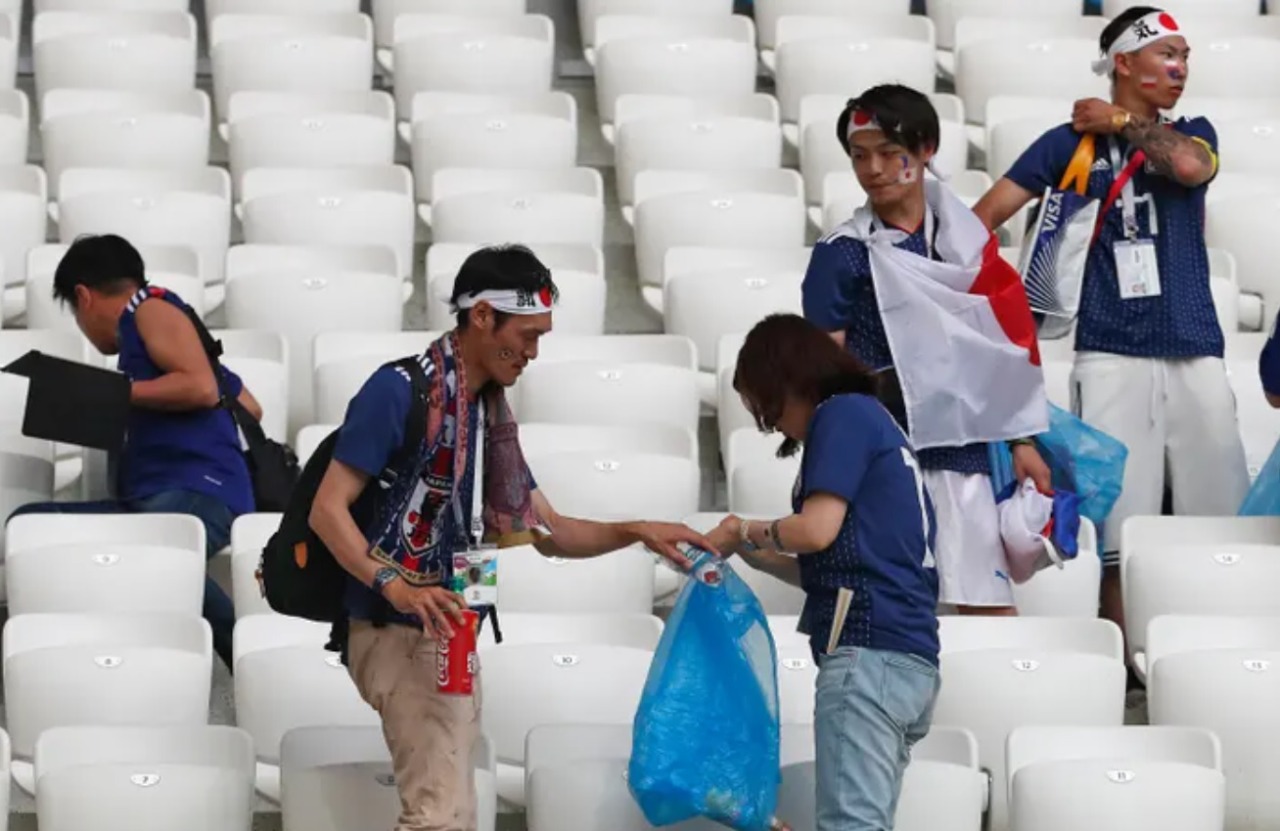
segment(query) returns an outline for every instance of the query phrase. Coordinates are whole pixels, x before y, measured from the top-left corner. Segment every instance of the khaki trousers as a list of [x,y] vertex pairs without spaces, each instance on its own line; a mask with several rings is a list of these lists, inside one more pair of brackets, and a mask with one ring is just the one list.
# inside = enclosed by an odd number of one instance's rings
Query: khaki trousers
[[477,828],[473,751],[480,734],[480,680],[477,674],[473,696],[445,695],[436,690],[436,644],[417,628],[393,624],[378,628],[366,621],[351,621],[349,641],[349,671],[361,696],[381,717],[385,739],[391,753],[395,778],[401,802],[401,814],[394,831],[473,831]]

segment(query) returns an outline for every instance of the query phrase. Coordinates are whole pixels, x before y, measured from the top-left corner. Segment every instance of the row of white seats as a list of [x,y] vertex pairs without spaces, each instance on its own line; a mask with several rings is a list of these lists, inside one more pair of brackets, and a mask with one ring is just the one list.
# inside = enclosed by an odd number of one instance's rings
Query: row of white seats
[[[39,742],[38,814],[43,828],[68,831],[90,820],[105,831],[140,827],[183,827],[198,831],[248,830],[252,812],[251,765],[247,735],[231,727],[118,727],[65,727],[49,731]],[[1189,728],[1117,728],[1027,727],[1012,731],[1008,744],[1016,828],[1055,831],[1120,831],[1149,821],[1177,831],[1216,831],[1223,828],[1224,786],[1218,743],[1210,732]],[[319,727],[293,729],[284,740],[282,821],[286,831],[346,831],[394,822],[398,809],[387,751],[376,728]],[[623,782],[631,738],[628,727],[567,724],[536,727],[528,735],[529,830],[536,831],[572,827],[590,831],[650,831]],[[906,775],[895,826],[906,831],[970,831],[981,826],[983,779],[973,755],[973,737],[964,731],[939,728],[917,746]],[[814,771],[811,730],[784,731],[779,813],[798,831],[814,828]],[[493,766],[483,741],[474,753],[479,829],[494,828]],[[711,827],[697,820],[674,827],[690,831]]]
[[[248,831],[252,817],[252,759],[249,736],[232,727],[81,726],[51,729],[38,742],[38,815],[44,829],[69,831],[89,822],[106,831],[141,827],[183,827],[198,831]],[[1179,831],[1217,831],[1224,828],[1225,788],[1219,744],[1209,731],[1174,727],[1025,727],[1012,730],[1008,742],[1010,798],[1014,806],[1014,828],[1041,831],[1120,831],[1148,822]],[[345,831],[394,822],[398,811],[390,762],[379,730],[366,727],[307,727],[289,731],[282,747],[282,818],[285,831]],[[535,727],[528,738],[529,831],[574,827],[589,831],[650,831],[623,782],[631,738],[627,726],[564,724]],[[904,781],[895,827],[908,831],[969,831],[980,827],[986,781],[977,766],[973,736],[962,730],[938,728],[916,747]],[[784,730],[779,812],[798,831],[814,828],[814,769],[811,730]],[[473,755],[479,828],[488,831],[496,825],[492,749],[482,740]],[[689,831],[711,827],[697,820],[675,827]],[[7,766],[8,741],[1,741],[0,766]],[[588,818],[608,816],[607,824]]]
[[[236,90],[354,91],[371,89],[373,57],[373,25],[367,16],[337,14],[281,15],[219,15],[211,27],[215,104],[223,119]],[[394,51],[401,53],[394,87],[398,112],[407,119],[415,93],[433,89],[497,93],[542,93],[550,90],[554,36],[550,20],[537,15],[474,16],[407,14],[396,17]],[[752,22],[741,17],[733,31],[704,31],[712,17],[620,17],[634,29],[632,37],[613,38],[599,48],[596,88],[602,123],[612,125],[618,96],[626,92],[745,96],[756,89],[756,55]],[[980,123],[988,99],[995,95],[1066,95],[1100,87],[1089,68],[1102,18],[1080,18],[1078,37],[1057,21],[973,21],[974,38],[957,52],[956,86],[970,118]],[[778,93],[784,122],[797,123],[801,98],[814,93],[841,94],[893,78],[925,91],[935,90],[935,50],[932,42],[876,35],[895,32],[904,22],[891,16],[880,27],[862,20],[844,34],[825,17],[802,30],[812,37],[783,44],[777,54]],[[132,26],[135,39],[158,38],[167,43],[175,38],[146,31],[174,27],[170,17],[102,14],[99,19],[71,13],[46,13],[74,34],[47,42],[76,41],[78,48],[58,65],[64,70],[56,83],[40,80],[54,74],[41,68],[37,42],[37,79],[40,97],[49,89],[87,87],[173,90],[192,87],[192,72],[176,67],[160,73],[154,64],[163,57],[140,45],[132,62],[120,43]],[[1234,96],[1253,76],[1244,68],[1278,60],[1265,26],[1232,36],[1220,23],[1201,24],[1211,38],[1205,59],[1198,59],[1193,94]],[[105,72],[77,41],[94,38],[113,59]],[[183,59],[195,66],[194,19],[179,14],[191,37]],[[1025,41],[1026,49],[991,49],[991,42]],[[670,31],[652,31],[656,19]],[[1268,94],[1254,84],[1254,95]]]
[[[1159,627],[1154,620],[1164,613],[1277,614],[1276,602],[1265,593],[1280,563],[1274,540],[1280,539],[1280,524],[1273,518],[1264,520],[1173,518],[1144,518],[1127,524],[1122,564],[1128,604],[1131,608],[1131,642],[1154,644],[1139,665],[1151,667],[1181,651],[1230,646],[1253,649],[1275,649],[1280,630],[1275,619],[1176,622]],[[95,595],[98,608],[125,601],[127,608],[146,609],[161,596],[188,594],[161,591],[146,554],[130,555],[128,561],[102,544],[111,527],[141,529],[175,543],[182,534],[176,530],[185,521],[191,571],[189,617],[197,612],[202,543],[199,525],[189,517],[101,517],[74,527],[51,527],[49,517],[26,517],[14,520],[9,529],[11,556],[33,544],[47,567],[49,557],[63,556],[50,542],[51,536],[67,536],[66,543],[82,545],[83,566],[57,569],[93,582],[99,591],[68,591],[66,596],[83,605],[85,596]],[[1118,629],[1106,621],[1004,620],[946,618],[943,622],[944,652],[999,649],[1044,649],[1101,654],[1115,659],[1123,692],[1123,666],[1119,664],[1121,643]],[[267,640],[289,631],[318,645],[324,642],[324,629],[304,622],[279,623],[253,615],[246,619]],[[779,635],[780,651],[798,656],[782,664],[790,672],[809,667],[803,640]],[[805,689],[812,681],[784,673],[800,703],[785,710],[797,720],[806,718]],[[557,630],[542,628],[540,637],[564,639],[582,621],[571,618]],[[39,591],[22,587],[21,569],[13,575],[12,593],[36,597]],[[611,627],[593,625],[582,630],[603,636]],[[1228,538],[1266,540],[1270,545],[1236,543]],[[1145,641],[1132,627],[1150,622]],[[651,628],[630,637],[653,638],[657,630]],[[150,582],[136,578],[138,569],[153,575]],[[17,620],[28,619],[33,612],[25,608]],[[104,579],[114,584],[112,591],[102,590]],[[1245,667],[1254,673],[1265,671],[1265,666]],[[1036,670],[1034,666],[1014,667],[1024,672]],[[939,715],[939,724],[972,722],[950,722]],[[1091,551],[1081,555],[1095,560]]]
[[[31,786],[29,755],[43,730],[68,724],[101,722],[107,713],[139,723],[201,724],[206,716],[209,651],[180,634],[206,625],[196,617],[32,615],[15,616],[6,628],[6,695],[19,784]],[[935,710],[935,724],[969,729],[977,738],[977,758],[998,783],[1007,781],[1003,747],[1011,729],[1026,725],[1120,726],[1124,707],[1124,674],[1119,631],[1105,621],[1075,621],[1074,636],[1024,637],[1042,621],[1003,622],[1005,637],[988,637],[966,649],[943,651],[943,673],[947,681]],[[594,723],[629,725],[652,659],[652,649],[583,641],[577,629],[577,642],[520,643],[518,634],[502,646],[482,648],[482,678],[486,688],[486,727],[496,746],[498,795],[512,808],[525,804],[525,739],[536,726],[588,719]],[[323,652],[324,626],[267,615],[246,617],[237,624],[236,693],[237,721],[255,740],[258,791],[277,799],[281,741],[289,729],[309,726],[378,724],[334,659]],[[1165,698],[1169,721],[1224,731],[1231,799],[1237,811],[1255,811],[1266,795],[1258,789],[1273,765],[1256,755],[1258,732],[1225,724],[1217,706],[1236,695],[1256,699],[1274,689],[1267,673],[1273,652],[1261,647],[1205,652],[1203,635],[1197,635],[1189,651],[1163,655],[1149,676],[1153,701]],[[783,723],[811,724],[815,670],[805,648],[793,651],[779,641]],[[989,795],[993,828],[1007,828],[1007,795],[997,786]],[[93,685],[95,700],[73,704],[57,691]],[[1208,661],[1217,669],[1213,677],[1193,674]],[[598,623],[586,631],[601,637],[610,629]],[[155,636],[160,627],[168,634],[161,644]],[[31,653],[33,638],[42,646]]]

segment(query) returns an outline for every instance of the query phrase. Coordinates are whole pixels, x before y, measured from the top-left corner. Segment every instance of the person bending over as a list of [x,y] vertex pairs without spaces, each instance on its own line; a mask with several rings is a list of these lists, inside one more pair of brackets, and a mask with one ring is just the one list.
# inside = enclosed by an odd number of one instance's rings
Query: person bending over
[[[500,246],[475,251],[460,267],[451,298],[458,326],[428,346],[420,361],[429,383],[427,441],[394,476],[395,483],[383,494],[381,514],[370,527],[358,527],[349,509],[371,480],[385,469],[401,445],[412,393],[409,376],[394,366],[377,370],[350,403],[330,463],[313,502],[310,525],[350,575],[346,604],[349,615],[348,661],[350,673],[362,697],[380,714],[403,808],[396,831],[473,831],[476,827],[471,750],[481,730],[479,678],[473,696],[451,695],[437,691],[437,647],[461,621],[464,598],[450,589],[455,554],[486,542],[527,540],[545,557],[591,558],[640,542],[684,569],[689,563],[676,544],[711,545],[703,536],[682,525],[650,522],[606,523],[561,516],[537,487],[519,448],[516,425],[503,393],[538,355],[540,339],[551,330],[557,289],[547,268],[524,246]],[[477,438],[483,438],[483,459],[477,462]],[[476,488],[481,491],[481,511],[474,511]]]
[[[173,292],[147,283],[142,255],[125,239],[110,234],[82,237],[73,242],[55,270],[53,296],[71,308],[80,331],[102,355],[118,355],[118,369],[131,380],[130,409],[125,443],[118,462],[114,500],[34,503],[19,508],[14,515],[38,513],[177,513],[195,516],[204,526],[208,559],[228,544],[233,519],[254,510],[253,490],[233,415],[223,404],[224,396],[236,396],[255,419],[261,419],[261,407],[236,374],[224,368],[217,379],[183,299]],[[235,615],[230,597],[211,578],[206,577],[203,612],[212,629],[215,651],[230,669]]]
[[[766,523],[729,516],[708,537],[722,553],[739,553],[751,566],[804,589],[805,601],[800,622],[819,668],[815,709],[817,831],[873,831],[893,828],[896,806],[911,747],[928,733],[940,683],[934,514],[919,465],[903,431],[875,395],[877,379],[819,329],[796,315],[771,315],[747,335],[738,360],[733,384],[762,431],[782,433],[781,457],[804,449],[791,514]],[[842,593],[848,596],[847,612],[841,617]]]

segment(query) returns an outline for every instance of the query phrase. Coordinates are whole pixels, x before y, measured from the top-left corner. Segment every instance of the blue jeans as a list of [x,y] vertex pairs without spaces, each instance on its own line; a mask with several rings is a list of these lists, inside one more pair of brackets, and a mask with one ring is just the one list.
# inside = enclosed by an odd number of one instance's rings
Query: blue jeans
[[816,831],[892,831],[904,773],[912,746],[928,733],[940,680],[937,668],[923,659],[907,653],[843,647],[831,655],[822,657],[817,682],[814,732],[816,748]]
[[[228,507],[214,497],[192,491],[174,490],[162,492],[142,499],[32,503],[18,508],[11,516],[41,513],[91,514],[144,513],[188,514],[200,520],[206,529],[206,559],[210,559],[229,543],[231,525],[235,517]],[[232,659],[232,634],[235,622],[233,602],[216,582],[206,576],[202,614],[211,626],[215,652],[230,669]]]

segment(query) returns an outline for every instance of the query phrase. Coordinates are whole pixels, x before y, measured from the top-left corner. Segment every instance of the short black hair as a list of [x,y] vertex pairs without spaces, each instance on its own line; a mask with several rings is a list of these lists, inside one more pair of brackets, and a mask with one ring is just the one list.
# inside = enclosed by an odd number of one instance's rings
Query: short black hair
[[[465,296],[470,297],[487,290],[523,290],[534,292],[550,289],[553,301],[558,297],[558,290],[553,281],[551,272],[528,247],[518,244],[506,244],[481,248],[468,256],[461,266],[455,280],[450,300],[455,311],[458,330],[466,329],[469,323],[469,309],[458,309],[458,301]],[[509,318],[509,314],[495,310],[496,325],[500,327]]]
[[76,304],[76,287],[82,285],[91,289],[110,294],[121,293],[147,286],[144,262],[138,250],[124,238],[113,234],[79,236],[69,247],[57,266],[54,276],[52,295],[55,299],[74,308]]
[[1115,17],[1102,31],[1099,38],[1099,44],[1100,52],[1105,55],[1128,27],[1138,20],[1152,13],[1157,13],[1164,10],[1150,6],[1132,6]]
[[849,100],[837,120],[836,129],[838,141],[846,153],[850,152],[848,136],[849,123],[855,111],[867,112],[881,127],[889,140],[904,147],[910,153],[917,154],[927,148],[937,151],[940,144],[940,125],[937,112],[928,96],[912,88],[898,84],[887,84],[874,87]]

